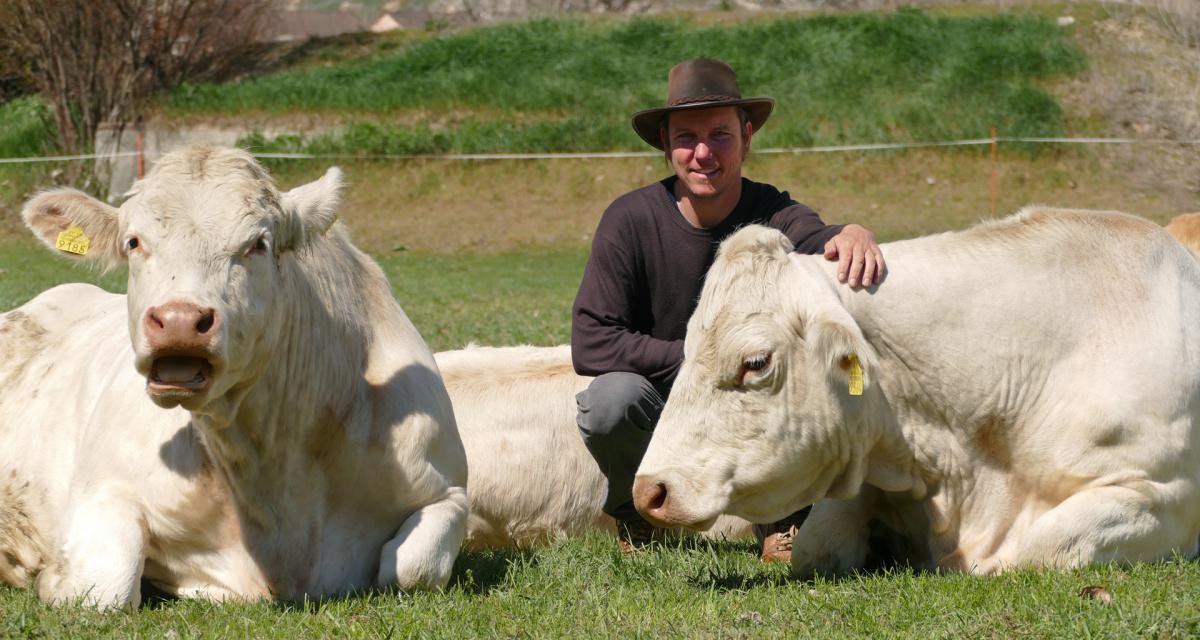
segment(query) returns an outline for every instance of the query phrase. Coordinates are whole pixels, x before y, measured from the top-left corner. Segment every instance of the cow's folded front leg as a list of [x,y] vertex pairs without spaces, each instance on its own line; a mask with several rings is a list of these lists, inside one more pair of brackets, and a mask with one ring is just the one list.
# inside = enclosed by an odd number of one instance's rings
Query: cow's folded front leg
[[1070,568],[1098,562],[1154,561],[1168,558],[1177,553],[1190,557],[1197,553],[1197,521],[1184,505],[1195,504],[1195,488],[1190,481],[1182,480],[1167,484],[1138,480],[1128,486],[1104,486],[1077,493],[1037,518],[1022,536],[1015,557],[998,559],[998,571],[1014,565],[1052,566],[1058,568]]
[[38,577],[36,585],[38,594],[42,600],[56,604],[84,604],[101,608],[134,608],[140,603],[140,581],[144,566],[145,536],[142,515],[134,503],[116,496],[101,493],[78,500],[70,513],[59,548],[50,551],[46,566]]
[[869,548],[869,500],[861,495],[851,500],[826,500],[815,503],[793,540],[791,559],[793,572],[799,577],[807,579],[816,575],[838,575],[864,566]]
[[395,585],[404,590],[419,589],[441,589],[448,583],[459,549],[465,537],[468,506],[466,491],[460,487],[451,487],[442,501],[435,502],[415,512],[405,520],[394,537],[384,545],[377,580],[379,586]]

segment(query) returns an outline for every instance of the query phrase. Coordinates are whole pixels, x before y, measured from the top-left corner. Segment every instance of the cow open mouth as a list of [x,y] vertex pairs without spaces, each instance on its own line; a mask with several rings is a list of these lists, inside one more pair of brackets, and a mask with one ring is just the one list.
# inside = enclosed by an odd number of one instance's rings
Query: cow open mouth
[[208,360],[200,357],[182,356],[170,356],[154,358],[149,375],[149,385],[152,391],[160,393],[180,392],[196,392],[204,390],[209,385],[212,375],[212,365]]

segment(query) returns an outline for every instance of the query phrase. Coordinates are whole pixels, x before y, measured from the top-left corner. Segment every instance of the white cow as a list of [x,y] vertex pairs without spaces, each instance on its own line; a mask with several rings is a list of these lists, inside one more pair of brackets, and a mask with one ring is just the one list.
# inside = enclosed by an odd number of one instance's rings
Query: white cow
[[1200,528],[1200,269],[1189,252],[1149,221],[1120,213],[1033,209],[973,229],[884,245],[890,274],[880,286],[858,291],[837,284],[833,262],[793,253],[783,234],[759,227],[743,229],[724,243],[688,327],[683,366],[635,482],[635,500],[640,512],[661,523],[702,526],[723,511],[767,522],[819,501],[794,540],[792,567],[801,575],[848,570],[863,563],[869,527],[876,521],[902,537],[913,565],[988,574],[1021,565],[1070,567],[1092,562],[1152,560],[1196,553]]
[[1165,229],[1180,242],[1194,251],[1200,251],[1200,212],[1180,214],[1174,217],[1165,225]]
[[[615,521],[601,511],[608,485],[577,430],[575,394],[585,389],[593,378],[575,374],[568,345],[553,347],[470,347],[457,351],[439,352],[435,356],[452,401],[471,471],[468,489],[471,505],[467,536],[467,548],[523,548],[562,540],[593,531],[616,532]],[[705,534],[711,537],[737,538],[750,534],[749,524],[737,518],[722,518]]]
[[79,600],[102,607],[136,606],[142,577],[170,593],[209,599],[301,598],[326,596],[378,585],[433,589],[446,585],[465,532],[467,511],[465,455],[432,354],[398,305],[380,268],[353,246],[336,218],[341,172],[332,168],[322,179],[281,194],[264,170],[245,152],[200,147],[165,156],[118,210],[71,189],[36,195],[22,212],[27,223],[48,245],[83,250],[79,229],[90,242],[82,259],[129,266],[128,297],[80,284],[58,286],[0,318],[0,576],[11,585],[35,585],[40,598],[55,602]]

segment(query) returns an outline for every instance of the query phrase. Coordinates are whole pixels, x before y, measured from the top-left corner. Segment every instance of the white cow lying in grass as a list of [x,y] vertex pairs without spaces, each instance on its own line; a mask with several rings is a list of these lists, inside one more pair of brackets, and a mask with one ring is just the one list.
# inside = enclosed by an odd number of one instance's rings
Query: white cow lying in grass
[[1200,251],[1200,212],[1177,215],[1165,225],[1165,229],[1180,242],[1194,251]]
[[35,581],[39,597],[53,602],[80,600],[103,607],[137,605],[141,577],[169,592],[209,600],[320,597],[378,585],[433,589],[446,585],[464,535],[467,513],[465,456],[448,399],[430,351],[394,300],[381,269],[351,244],[335,217],[341,174],[332,168],[322,179],[282,194],[248,153],[196,147],[164,157],[118,211],[75,190],[56,190],[33,197],[24,210],[25,222],[49,245],[84,251],[80,230],[90,242],[83,259],[109,264],[129,262],[128,297],[80,284],[56,286],[0,320],[0,579],[23,587]]
[[[574,373],[568,345],[553,347],[474,347],[435,354],[437,362],[450,394],[471,470],[468,488],[471,506],[467,537],[468,548],[518,548],[559,541],[591,531],[617,532],[614,520],[601,511],[608,485],[576,429],[576,394],[586,388],[592,379]],[[714,537],[740,537],[750,534],[749,524],[737,518],[722,518],[705,534]]]
[[855,291],[837,284],[831,262],[794,253],[781,233],[759,227],[744,229],[723,243],[688,328],[683,366],[634,484],[636,505],[643,514],[666,525],[702,526],[724,511],[767,522],[819,500],[794,542],[792,568],[801,575],[849,570],[863,563],[869,524],[879,521],[906,541],[913,565],[989,574],[1016,566],[1071,567],[1093,562],[1146,561],[1196,553],[1200,531],[1200,269],[1192,254],[1149,221],[1119,213],[1032,209],[973,229],[885,245],[889,278],[876,288]]

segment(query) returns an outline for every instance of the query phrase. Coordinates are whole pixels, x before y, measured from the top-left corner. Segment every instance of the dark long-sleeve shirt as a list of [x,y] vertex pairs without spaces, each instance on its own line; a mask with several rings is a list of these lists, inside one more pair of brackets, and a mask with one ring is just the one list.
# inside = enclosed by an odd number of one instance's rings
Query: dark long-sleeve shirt
[[619,371],[639,373],[657,384],[670,385],[682,361],[686,324],[698,301],[705,275],[714,260],[718,243],[733,232],[749,224],[764,224],[783,231],[802,253],[822,253],[825,243],[840,231],[841,225],[826,225],[812,209],[791,199],[787,192],[743,178],[741,198],[732,213],[715,228],[695,229],[679,212],[672,192],[677,178],[673,176],[617,198],[603,214],[593,240],[592,249],[572,311],[572,354],[575,370],[584,376]]

